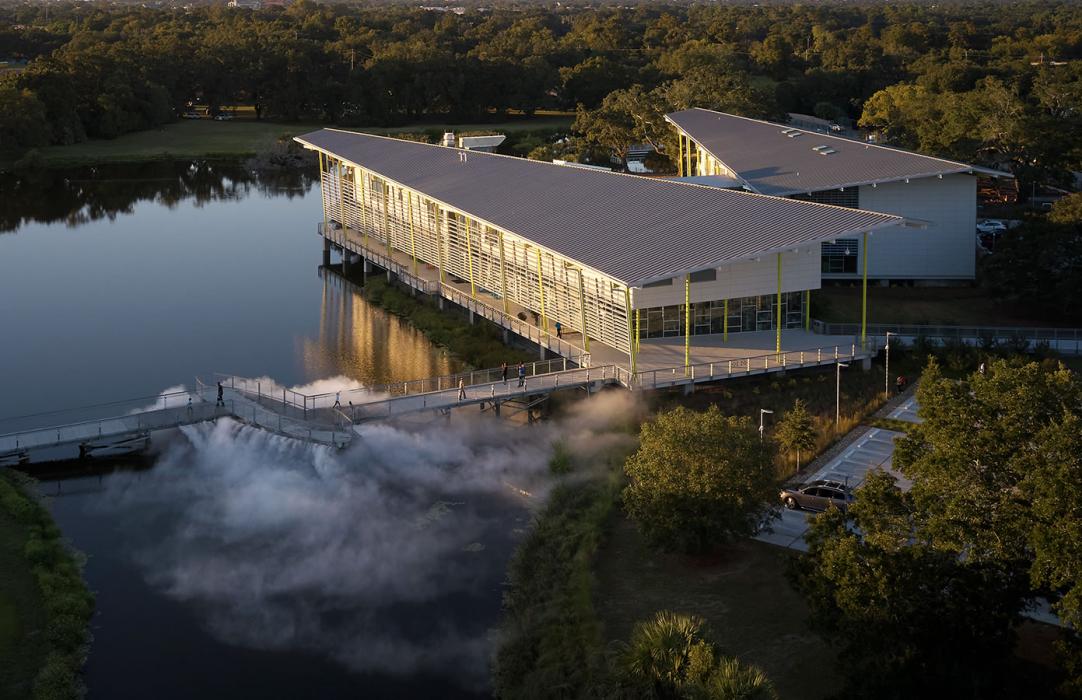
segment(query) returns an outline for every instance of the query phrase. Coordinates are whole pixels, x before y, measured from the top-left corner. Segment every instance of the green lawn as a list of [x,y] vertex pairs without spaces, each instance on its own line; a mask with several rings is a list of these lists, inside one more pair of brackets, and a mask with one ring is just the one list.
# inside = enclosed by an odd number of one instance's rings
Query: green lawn
[[806,627],[808,611],[802,597],[789,585],[785,573],[788,560],[796,554],[753,540],[742,541],[709,558],[695,558],[655,552],[646,545],[632,523],[618,515],[593,567],[597,579],[595,603],[608,642],[628,639],[634,624],[664,609],[701,616],[708,622],[712,640],[724,654],[738,656],[742,661],[759,666],[769,676],[782,698],[825,698],[841,689],[841,681],[835,669],[835,656],[826,643]]
[[23,552],[26,542],[28,528],[0,509],[0,699],[29,697],[31,684],[43,663],[48,649],[43,633],[45,625],[45,612],[36,581]]
[[[1047,322],[1036,321],[1027,312],[991,298],[985,290],[975,287],[888,287],[868,286],[868,323],[933,324],[996,326],[1048,326]],[[856,285],[849,287],[831,286],[813,292],[813,315],[824,322],[859,323],[861,318],[861,287]]]
[[[179,121],[156,129],[130,133],[112,140],[92,140],[68,146],[55,146],[41,149],[46,162],[50,166],[65,166],[111,162],[131,162],[169,158],[242,157],[266,150],[282,136],[292,136],[317,129],[324,125],[312,123],[286,123],[238,119],[224,122],[202,119]],[[508,132],[568,128],[573,118],[565,115],[543,115],[531,118],[510,119],[502,122],[451,125],[445,124],[418,124],[393,128],[358,127],[354,130],[380,134],[454,131],[459,134],[473,131]]]

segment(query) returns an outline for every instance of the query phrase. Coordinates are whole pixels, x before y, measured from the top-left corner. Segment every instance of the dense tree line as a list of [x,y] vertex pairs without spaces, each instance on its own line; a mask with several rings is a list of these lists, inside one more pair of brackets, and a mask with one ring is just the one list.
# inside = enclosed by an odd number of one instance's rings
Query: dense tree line
[[1082,8],[1067,2],[1007,4],[723,5],[645,5],[634,7],[544,7],[508,4],[456,14],[405,6],[318,5],[308,0],[296,0],[292,5],[255,11],[220,7],[146,8],[83,3],[0,6],[0,58],[26,58],[25,70],[7,72],[0,81],[0,152],[115,135],[173,120],[193,103],[209,105],[252,104],[258,116],[285,119],[311,118],[346,125],[406,123],[420,119],[459,120],[509,110],[583,107],[579,126],[589,142],[620,154],[628,139],[664,142],[665,126],[657,117],[664,109],[699,105],[767,117],[795,111],[836,119],[847,117],[883,131],[903,144],[983,162],[1002,162],[1057,178],[1078,165],[1082,41]]

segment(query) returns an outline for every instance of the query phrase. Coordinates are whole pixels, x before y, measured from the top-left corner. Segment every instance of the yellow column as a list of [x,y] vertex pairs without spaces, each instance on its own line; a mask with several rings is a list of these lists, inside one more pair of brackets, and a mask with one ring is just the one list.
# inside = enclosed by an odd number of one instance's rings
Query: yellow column
[[359,207],[361,220],[363,244],[367,249],[368,243],[368,231],[369,227],[366,210],[367,200],[365,193],[365,187],[364,183],[366,178],[363,171],[359,169],[355,171],[355,182],[359,181],[359,192],[360,198]]
[[505,251],[503,234],[501,230],[498,234],[500,259],[500,275],[501,289],[502,307],[505,314],[509,314],[509,305],[506,286],[505,257]]
[[625,310],[627,319],[629,338],[629,350],[630,370],[632,374],[632,381],[637,371],[637,356],[636,347],[631,336],[633,331],[632,325],[631,306],[630,292],[629,288],[625,287]]
[[548,327],[545,309],[545,299],[542,272],[542,258],[541,249],[537,248],[538,270],[538,277],[540,301],[541,328],[544,333],[548,334]]
[[467,248],[468,269],[471,289],[471,297],[476,298],[476,289],[473,266],[472,259],[472,249],[471,234],[470,219],[464,216],[465,222],[465,229]]
[[386,181],[382,181],[383,203],[383,210],[384,232],[386,244],[386,253],[388,258],[392,260],[392,238],[389,221],[389,194],[390,188]]
[[862,274],[862,309],[861,332],[861,345],[864,346],[866,341],[867,311],[867,283],[868,261],[868,233],[864,232],[862,238],[862,255],[863,259],[862,264],[863,269]]
[[408,212],[410,236],[412,262],[413,264],[413,273],[416,278],[418,275],[418,266],[416,252],[415,235],[412,200],[413,199],[412,192],[407,192],[408,200]]
[[439,282],[442,286],[444,282],[443,241],[442,230],[444,221],[446,221],[446,217],[442,209],[437,204],[436,211],[436,233],[438,256],[438,262]]
[[776,317],[776,352],[781,353],[781,340],[783,323],[782,308],[782,252],[777,253],[777,295],[776,304],[777,308]]
[[640,309],[636,308],[635,311],[635,327],[634,344],[636,353],[637,355],[640,349],[641,333],[641,326]]
[[323,179],[325,170],[324,169],[324,155],[322,151],[317,151],[319,158],[319,165],[321,184],[321,200],[323,215],[323,234],[326,235],[327,231],[328,222],[325,185]]
[[690,342],[692,327],[690,295],[690,274],[685,274],[685,370],[685,375],[689,374],[690,370]]
[[584,281],[581,268],[578,269],[579,285],[579,304],[581,329],[585,351],[589,353],[589,336],[587,330],[587,323],[585,303]]
[[723,342],[727,342],[728,332],[728,299],[725,299],[723,303]]
[[682,178],[684,175],[684,134],[678,131],[678,175]]
[[338,222],[342,228],[342,236],[345,237],[346,222],[345,215],[344,192],[344,164],[341,160],[336,160],[337,187],[339,196],[339,213]]

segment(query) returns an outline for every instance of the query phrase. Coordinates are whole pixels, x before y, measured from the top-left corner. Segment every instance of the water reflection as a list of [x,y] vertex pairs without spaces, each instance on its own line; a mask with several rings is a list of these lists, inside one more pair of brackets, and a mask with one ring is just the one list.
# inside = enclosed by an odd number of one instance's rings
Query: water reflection
[[239,162],[196,161],[189,163],[160,161],[133,164],[118,164],[38,171],[23,175],[0,174],[0,232],[13,232],[28,223],[64,223],[71,228],[102,219],[116,220],[117,216],[133,214],[136,203],[150,201],[172,208],[189,199],[199,206],[215,200],[242,200],[255,192],[288,197],[303,196],[315,179],[315,168],[259,173]]
[[306,376],[321,377],[342,374],[353,377],[388,376],[386,368],[395,367],[394,376],[418,378],[450,374],[460,370],[461,364],[425,341],[423,334],[408,323],[364,302],[358,295],[361,289],[332,269],[319,268],[319,274],[323,282],[318,338],[301,338],[299,350]]

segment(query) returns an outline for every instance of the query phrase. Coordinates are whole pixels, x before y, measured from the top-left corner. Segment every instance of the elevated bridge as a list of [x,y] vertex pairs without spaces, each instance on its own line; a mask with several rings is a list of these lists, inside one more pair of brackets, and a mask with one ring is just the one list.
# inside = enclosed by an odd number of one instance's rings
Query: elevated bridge
[[[696,385],[761,374],[869,360],[877,348],[847,344],[724,359],[685,366],[657,367],[633,373],[618,364],[578,367],[564,357],[521,365],[522,377],[517,366],[489,369],[319,394],[303,394],[264,380],[222,374],[196,380],[194,390],[0,420],[0,465],[51,459],[92,456],[97,453],[143,447],[149,442],[152,433],[227,417],[277,435],[340,449],[357,437],[356,426],[368,422],[427,412],[450,414],[453,409],[475,405],[500,415],[501,410],[522,411],[559,390],[580,390],[590,394],[610,385],[637,392],[679,387],[690,393]],[[217,400],[218,382],[222,387],[222,401]]]

